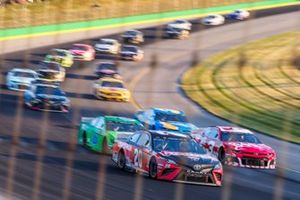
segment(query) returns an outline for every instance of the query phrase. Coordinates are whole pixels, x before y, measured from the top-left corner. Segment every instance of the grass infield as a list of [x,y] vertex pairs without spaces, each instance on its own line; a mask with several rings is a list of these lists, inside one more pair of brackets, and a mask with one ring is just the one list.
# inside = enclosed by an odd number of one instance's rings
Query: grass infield
[[294,61],[300,58],[300,32],[290,32],[250,43],[218,54],[211,57],[202,63],[188,70],[182,77],[182,87],[187,95],[191,99],[212,113],[235,123],[291,142],[300,143],[300,66],[296,66]]

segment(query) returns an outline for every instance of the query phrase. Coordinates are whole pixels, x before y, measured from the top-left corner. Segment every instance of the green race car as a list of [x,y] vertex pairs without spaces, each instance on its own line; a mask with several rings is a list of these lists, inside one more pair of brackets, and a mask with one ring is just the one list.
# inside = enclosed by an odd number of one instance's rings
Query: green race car
[[70,51],[63,49],[51,49],[50,53],[47,55],[46,56],[45,60],[48,61],[56,62],[60,64],[61,66],[66,67],[68,68],[72,66],[74,62],[73,57],[73,56]]
[[114,143],[116,139],[126,139],[131,136],[135,131],[144,130],[143,125],[138,121],[134,119],[122,117],[112,116],[101,116],[94,118],[82,117],[78,133],[78,143],[95,151],[105,153],[111,153],[111,148]]

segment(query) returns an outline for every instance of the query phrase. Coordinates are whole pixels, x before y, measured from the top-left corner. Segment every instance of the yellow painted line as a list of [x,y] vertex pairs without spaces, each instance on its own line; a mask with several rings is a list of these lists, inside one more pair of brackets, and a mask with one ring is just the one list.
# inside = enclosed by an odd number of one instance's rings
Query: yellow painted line
[[[55,35],[56,34],[71,33],[87,31],[94,30],[100,30],[119,27],[120,28],[133,25],[139,25],[144,24],[144,25],[152,23],[161,23],[170,21],[176,19],[180,18],[191,19],[206,16],[212,14],[216,13],[215,12],[211,12],[211,13],[200,14],[192,15],[184,17],[176,16],[178,17],[171,17],[163,19],[148,20],[144,21],[136,22],[129,22],[122,24],[109,25],[105,26],[97,27],[93,27],[81,28],[73,30],[62,30],[49,32],[33,34],[29,34],[17,36],[13,36],[2,38],[0,38],[0,41],[15,40],[17,39],[30,38],[45,36]],[[281,7],[295,5],[300,5],[300,2],[295,2],[293,3],[284,3],[275,5],[265,6],[256,7],[247,9],[248,10],[259,10],[263,9]],[[220,14],[226,14],[231,12],[231,10],[227,10],[229,11],[217,12]]]
[[135,77],[134,75],[134,78],[130,81],[129,85],[129,89],[131,92],[131,98],[130,102],[136,109],[137,110],[141,110],[142,108],[142,107],[137,101],[134,97],[134,91],[136,87],[138,82],[146,75],[150,72],[150,68],[148,67],[143,68]]

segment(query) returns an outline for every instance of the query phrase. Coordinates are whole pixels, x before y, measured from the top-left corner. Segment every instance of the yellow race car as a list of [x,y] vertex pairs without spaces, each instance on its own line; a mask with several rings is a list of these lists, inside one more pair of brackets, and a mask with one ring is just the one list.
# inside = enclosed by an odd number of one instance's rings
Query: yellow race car
[[128,102],[130,99],[130,97],[131,95],[129,90],[125,88],[124,83],[123,81],[119,79],[109,78],[101,78],[95,82],[93,87],[94,95],[99,99],[109,100],[122,101]]
[[73,56],[70,51],[62,49],[52,49],[48,55],[47,55],[45,60],[47,61],[56,62],[60,64],[62,66],[68,68],[72,66],[74,62],[73,57]]

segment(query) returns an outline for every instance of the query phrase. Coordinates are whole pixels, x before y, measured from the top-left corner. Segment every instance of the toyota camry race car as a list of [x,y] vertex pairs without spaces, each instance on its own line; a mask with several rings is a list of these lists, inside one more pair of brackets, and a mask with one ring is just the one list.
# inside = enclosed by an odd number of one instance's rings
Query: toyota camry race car
[[175,21],[168,24],[167,23],[167,27],[169,27],[181,29],[189,31],[191,31],[192,27],[192,25],[189,21],[182,19],[179,19],[175,20]]
[[119,79],[109,78],[101,78],[95,82],[93,87],[94,93],[95,96],[99,99],[112,100],[119,101],[123,101],[128,102],[130,99],[130,92],[129,90],[125,88],[124,83],[123,81]]
[[188,134],[197,129],[197,127],[191,123],[188,122],[184,113],[184,112],[176,110],[169,109],[153,108],[152,108],[147,110],[139,111],[135,114],[135,118],[139,120],[140,122],[144,124],[145,127],[151,130],[157,130],[174,131]]
[[25,91],[24,96],[24,102],[25,106],[30,108],[34,110],[55,111],[58,112],[68,112],[69,110],[70,105],[70,101],[66,96],[64,92],[62,91],[58,85],[50,84],[33,84],[29,89]]
[[104,61],[106,62],[102,62],[97,65],[95,73],[98,77],[98,78],[109,77],[119,79],[121,79],[121,77],[118,72],[118,68],[117,68],[116,64],[110,61]]
[[38,74],[34,71],[30,69],[27,69],[15,68],[8,72],[6,79],[6,85],[8,89],[13,90],[23,91],[29,88],[32,82],[33,82],[38,78]]
[[143,59],[144,55],[144,51],[138,47],[133,45],[123,45],[120,52],[120,57],[122,60],[126,60],[139,61]]
[[38,74],[38,79],[50,82],[63,82],[65,79],[65,74],[66,74],[65,70],[59,63],[48,61],[42,61],[44,62],[40,63],[39,67],[36,71]]
[[136,44],[140,44],[144,42],[144,36],[142,32],[137,30],[129,30],[127,31],[120,36],[122,37],[124,42],[129,43]]
[[69,50],[73,56],[74,59],[76,60],[91,61],[95,59],[95,51],[93,47],[89,45],[85,44],[81,44],[77,43],[78,44],[73,44],[70,50]]
[[47,61],[56,62],[60,64],[61,66],[66,67],[71,67],[73,65],[74,61],[73,62],[73,57],[70,51],[63,49],[52,49],[48,55],[47,54],[45,60]]
[[230,127],[218,126],[216,127],[210,127],[202,129],[197,130],[192,133],[192,137],[206,149],[212,153],[213,155],[217,156],[219,160],[225,164],[235,166],[253,168],[274,169],[276,164],[276,154],[274,150],[270,147],[262,143],[257,137],[254,133],[249,130],[235,127]]
[[221,186],[222,184],[223,171],[221,163],[215,158],[207,154],[204,149],[200,146],[192,139],[189,136],[173,132],[153,131],[148,132],[144,131],[139,131],[126,140],[125,141],[117,140],[112,149],[112,159],[120,169],[127,169],[134,170],[149,176],[150,178],[170,181],[194,184],[204,184],[208,185]]
[[78,143],[93,150],[98,152],[109,153],[111,152],[112,145],[113,145],[116,139],[120,140],[124,140],[129,138],[134,132],[145,129],[141,123],[134,119],[122,117],[112,116],[100,116],[95,118],[91,118],[85,117],[81,118],[81,121],[78,133]]
[[115,55],[119,53],[121,45],[118,41],[114,39],[102,38],[95,45],[95,49],[97,53],[102,53],[113,54]]
[[214,15],[210,15],[203,18],[201,22],[204,25],[210,25],[214,26],[216,25],[220,25],[224,24],[225,20],[223,16],[218,14],[212,14]]
[[227,19],[242,20],[244,20],[250,17],[250,13],[246,10],[244,10],[238,9],[240,10],[236,10],[231,13],[227,15],[226,16]]

